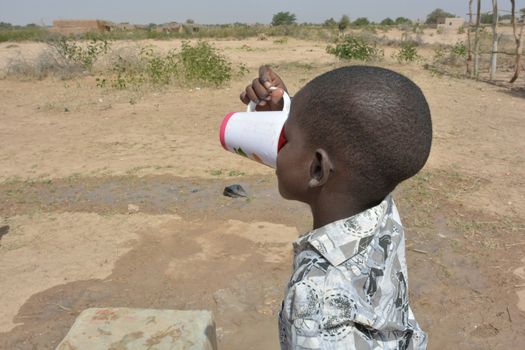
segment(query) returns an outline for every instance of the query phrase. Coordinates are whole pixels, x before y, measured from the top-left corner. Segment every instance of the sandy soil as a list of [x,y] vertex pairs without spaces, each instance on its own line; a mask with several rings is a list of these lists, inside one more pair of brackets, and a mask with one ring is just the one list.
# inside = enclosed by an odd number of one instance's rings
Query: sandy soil
[[[89,307],[118,306],[212,310],[216,314],[220,349],[277,349],[276,315],[290,269],[292,240],[311,225],[305,206],[281,200],[278,195],[272,170],[223,151],[218,142],[218,124],[228,111],[243,110],[237,96],[263,62],[273,64],[286,80],[292,94],[312,77],[342,64],[324,52],[326,43],[289,40],[284,46],[271,40],[221,41],[215,42],[233,62],[246,63],[251,73],[219,89],[199,87],[167,89],[137,93],[96,88],[93,77],[64,81],[49,79],[37,81],[0,80],[0,286],[3,306],[0,311],[0,349],[53,349],[82,310]],[[430,336],[430,349],[504,349],[525,347],[525,209],[524,124],[525,98],[521,92],[479,82],[434,76],[416,64],[400,65],[388,60],[381,64],[407,75],[422,88],[429,101],[434,119],[434,142],[431,157],[423,173],[401,185],[395,193],[407,231],[411,301],[418,320]],[[12,47],[0,43],[0,63],[15,55],[34,55],[40,44],[22,43]],[[241,182],[250,195],[249,199],[232,199],[221,196],[225,185]],[[165,50],[181,45],[178,41],[147,42]],[[139,206],[139,213],[128,213],[128,203]]]

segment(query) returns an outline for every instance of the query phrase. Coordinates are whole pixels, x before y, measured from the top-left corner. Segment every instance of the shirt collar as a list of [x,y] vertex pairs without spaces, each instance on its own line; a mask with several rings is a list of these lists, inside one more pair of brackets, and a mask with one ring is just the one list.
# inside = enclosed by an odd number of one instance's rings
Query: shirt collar
[[307,243],[313,247],[327,260],[334,266],[337,266],[354,256],[366,248],[380,228],[386,214],[391,207],[392,199],[388,195],[381,203],[374,207],[368,209],[353,216],[333,222],[322,227],[309,232],[294,242],[294,246],[296,251]]

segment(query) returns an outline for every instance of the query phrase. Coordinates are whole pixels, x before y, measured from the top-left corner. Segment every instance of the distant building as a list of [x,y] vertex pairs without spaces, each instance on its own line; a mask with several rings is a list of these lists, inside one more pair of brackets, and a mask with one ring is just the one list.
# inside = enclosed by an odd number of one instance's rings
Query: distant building
[[176,22],[172,22],[168,23],[162,24],[156,26],[155,30],[160,33],[181,33],[185,32],[194,33],[199,31],[199,27],[196,25],[192,23],[181,24]]
[[184,31],[183,25],[175,22],[171,22],[169,23],[161,24],[156,26],[155,30],[160,33],[180,33]]
[[114,28],[118,30],[133,30],[137,29],[137,25],[125,22],[123,23],[116,24]]
[[465,24],[465,20],[462,18],[446,18],[442,17],[437,19],[437,29],[439,29],[443,31],[444,32],[456,32]]
[[83,34],[91,32],[99,33],[111,31],[113,26],[111,22],[100,20],[53,20],[53,27],[49,30],[64,35],[72,35]]

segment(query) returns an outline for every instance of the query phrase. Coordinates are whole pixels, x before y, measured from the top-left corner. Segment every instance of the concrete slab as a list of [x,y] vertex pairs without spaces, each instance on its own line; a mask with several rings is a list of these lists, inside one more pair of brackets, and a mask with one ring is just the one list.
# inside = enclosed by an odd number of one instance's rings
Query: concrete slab
[[215,325],[212,314],[210,311],[164,310],[120,308],[91,308],[83,311],[77,318],[74,324],[66,336],[55,350],[88,350],[92,349],[125,350],[217,350],[216,342]]

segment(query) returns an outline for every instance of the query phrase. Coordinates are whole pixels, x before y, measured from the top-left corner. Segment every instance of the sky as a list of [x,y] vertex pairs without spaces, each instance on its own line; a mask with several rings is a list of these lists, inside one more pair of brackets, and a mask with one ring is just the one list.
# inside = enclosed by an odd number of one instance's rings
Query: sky
[[[269,0],[259,1],[237,0],[0,0],[0,21],[20,25],[31,23],[50,25],[54,19],[102,19],[117,22],[128,22],[136,24],[175,22],[183,22],[190,18],[201,24],[218,24],[238,22],[249,23],[270,23],[273,15],[281,11],[288,11],[295,14],[298,22],[320,23],[331,17],[337,20],[345,13],[352,19],[365,16],[374,21],[380,21],[387,17],[395,18],[401,16],[413,19],[425,19],[427,14],[438,7],[459,16],[466,16],[468,9],[468,0],[301,0]],[[499,0],[501,10],[510,10],[510,0]],[[484,12],[490,9],[491,0],[482,0]],[[525,7],[525,0],[516,0],[518,9]]]

